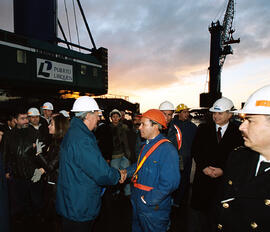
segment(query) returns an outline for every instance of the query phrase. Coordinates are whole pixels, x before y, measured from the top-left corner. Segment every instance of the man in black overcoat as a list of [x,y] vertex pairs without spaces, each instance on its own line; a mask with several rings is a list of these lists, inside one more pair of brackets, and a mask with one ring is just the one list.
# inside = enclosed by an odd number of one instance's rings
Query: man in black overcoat
[[216,221],[215,214],[216,216],[215,207],[219,197],[219,188],[223,175],[224,168],[229,154],[234,149],[243,144],[241,134],[236,123],[230,121],[232,114],[230,111],[234,107],[232,102],[229,98],[222,97],[216,101],[210,109],[213,121],[199,125],[192,147],[192,154],[194,154],[194,158],[196,165],[196,169],[192,187],[191,208],[191,214],[189,226],[189,231],[193,231],[210,232],[215,230]]
[[245,148],[243,147],[233,151],[229,157],[224,176],[224,183],[223,196],[219,204],[219,211],[218,222],[216,226],[217,231],[231,232],[248,231],[266,232],[270,231],[270,146],[270,84],[256,91],[247,101],[242,110],[238,111],[238,113],[244,114],[244,120],[239,129],[242,133],[244,140]]

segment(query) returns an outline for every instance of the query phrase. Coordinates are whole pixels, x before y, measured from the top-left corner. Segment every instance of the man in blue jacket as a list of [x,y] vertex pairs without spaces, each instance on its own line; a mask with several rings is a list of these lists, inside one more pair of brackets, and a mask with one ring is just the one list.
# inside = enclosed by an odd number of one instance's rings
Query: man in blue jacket
[[110,167],[103,157],[99,149],[94,135],[92,131],[98,124],[100,110],[96,102],[92,97],[84,96],[77,99],[74,103],[72,111],[75,112],[75,116],[71,121],[70,127],[62,142],[60,150],[60,155],[59,174],[57,186],[56,207],[57,211],[62,217],[63,232],[70,231],[78,232],[83,231],[87,232],[91,231],[92,225],[100,210],[102,186],[109,185],[114,185],[118,183],[120,176],[119,171]]
[[179,186],[180,176],[178,164],[179,163],[177,151],[173,145],[160,132],[162,126],[166,129],[166,119],[164,115],[160,110],[153,109],[147,111],[142,116],[140,128],[141,136],[146,139],[146,141],[140,153],[137,164],[134,164],[127,169],[127,177],[132,177],[133,187],[131,196],[131,200],[133,208],[132,229],[133,232],[165,232],[167,229],[171,207],[171,193]]

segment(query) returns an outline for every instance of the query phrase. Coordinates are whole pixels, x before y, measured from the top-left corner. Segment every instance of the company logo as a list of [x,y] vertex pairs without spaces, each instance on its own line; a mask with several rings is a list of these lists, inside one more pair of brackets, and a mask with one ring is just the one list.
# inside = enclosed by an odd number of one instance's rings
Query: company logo
[[52,68],[52,63],[49,61],[44,61],[46,62],[41,62],[39,67],[38,76],[40,75],[45,77],[49,77],[50,76],[50,72],[47,71],[50,71]]
[[37,77],[40,78],[53,80],[69,82],[73,82],[73,66],[71,65],[60,63],[48,60],[41,59],[37,58]]

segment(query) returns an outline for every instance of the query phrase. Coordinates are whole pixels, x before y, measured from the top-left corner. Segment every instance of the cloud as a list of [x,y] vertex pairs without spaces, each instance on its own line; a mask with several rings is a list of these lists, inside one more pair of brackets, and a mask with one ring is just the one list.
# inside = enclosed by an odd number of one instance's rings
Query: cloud
[[[157,0],[98,0],[81,0],[82,5],[97,46],[102,46],[109,49],[109,89],[110,93],[119,92],[128,93],[146,89],[150,90],[169,87],[175,83],[184,84],[191,79],[196,80],[200,75],[204,80],[209,64],[210,35],[208,28],[212,21],[223,20],[227,0],[210,1],[206,0],[183,0],[179,1]],[[257,0],[255,1],[237,1],[235,8],[235,18],[234,25],[236,30],[234,34],[235,39],[241,37],[241,43],[233,45],[234,55],[227,56],[223,69],[229,69],[241,64],[252,57],[270,57],[270,0]],[[2,0],[0,4],[0,28],[6,29],[8,24],[12,23],[10,0]],[[76,7],[81,45],[90,47],[90,40],[88,36],[77,6]],[[67,0],[69,16],[73,38],[73,42],[77,41],[72,6],[72,2]],[[59,17],[67,34],[67,24],[63,1],[59,1]]]

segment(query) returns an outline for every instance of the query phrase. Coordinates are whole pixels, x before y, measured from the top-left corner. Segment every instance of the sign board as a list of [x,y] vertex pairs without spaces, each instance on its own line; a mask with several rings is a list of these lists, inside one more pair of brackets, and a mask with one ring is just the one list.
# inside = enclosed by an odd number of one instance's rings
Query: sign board
[[61,63],[43,59],[37,58],[37,77],[40,78],[46,79],[53,80],[68,82],[73,82],[73,66],[71,65]]

